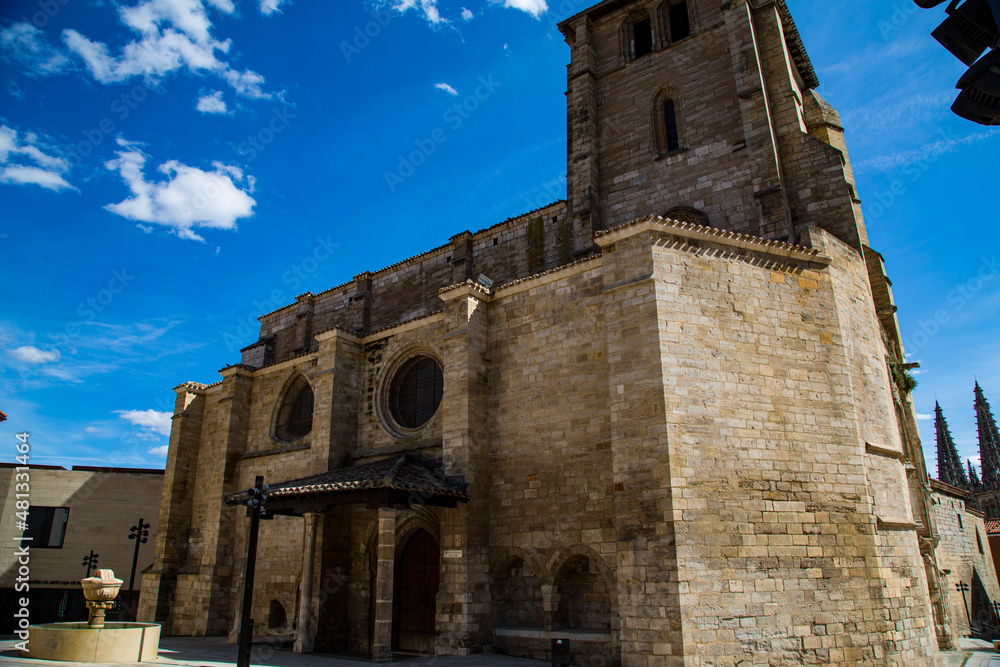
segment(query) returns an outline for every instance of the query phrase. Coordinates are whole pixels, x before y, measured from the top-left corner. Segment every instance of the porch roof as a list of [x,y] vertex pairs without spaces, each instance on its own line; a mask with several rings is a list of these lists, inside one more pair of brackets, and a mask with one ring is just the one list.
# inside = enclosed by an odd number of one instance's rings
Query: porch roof
[[[374,507],[416,503],[430,505],[453,507],[460,501],[466,502],[471,498],[466,490],[435,476],[426,466],[406,454],[365,464],[331,470],[320,474],[268,485],[266,508],[268,514],[301,515],[305,513],[329,511],[334,506],[348,504],[363,504]],[[239,505],[250,499],[247,490],[225,496],[226,505]]]

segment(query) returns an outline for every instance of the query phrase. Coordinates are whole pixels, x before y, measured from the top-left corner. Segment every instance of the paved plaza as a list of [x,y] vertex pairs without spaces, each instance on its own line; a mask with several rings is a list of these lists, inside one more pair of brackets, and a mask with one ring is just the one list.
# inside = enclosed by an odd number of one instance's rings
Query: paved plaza
[[[225,637],[167,637],[160,640],[159,658],[156,662],[136,663],[127,663],[133,665],[154,665],[196,667],[227,667],[237,664],[237,646],[229,643]],[[254,667],[357,667],[362,664],[371,664],[367,658],[322,654],[297,654],[288,649],[272,647],[258,639],[254,647],[251,663]],[[443,656],[413,657],[409,656],[397,656],[394,662],[401,662],[410,667],[449,667],[453,666],[486,667],[520,666],[527,667],[537,667],[549,663],[495,654],[481,654],[467,657]],[[94,667],[95,663],[61,662],[23,658],[18,651],[13,650],[15,639],[1,639],[0,644],[0,666],[25,667],[83,666]],[[111,663],[97,663],[98,667],[112,667]],[[115,667],[123,667],[119,662]]]
[[[236,646],[228,643],[225,637],[169,637],[161,639],[158,661],[126,664],[131,666],[228,667],[236,664]],[[361,664],[371,664],[366,658],[324,654],[296,654],[287,649],[260,644],[255,646],[251,663],[253,667],[357,667]],[[404,663],[409,667],[458,667],[540,667],[548,662],[517,658],[496,654],[479,654],[466,657],[444,656],[412,657],[398,655],[394,661]],[[942,653],[942,667],[1000,667],[1000,653],[994,652],[990,643],[979,640],[961,639],[962,650]],[[99,663],[60,662],[23,658],[13,648],[15,640],[10,638],[0,638],[0,665],[15,667],[124,667],[123,664]]]

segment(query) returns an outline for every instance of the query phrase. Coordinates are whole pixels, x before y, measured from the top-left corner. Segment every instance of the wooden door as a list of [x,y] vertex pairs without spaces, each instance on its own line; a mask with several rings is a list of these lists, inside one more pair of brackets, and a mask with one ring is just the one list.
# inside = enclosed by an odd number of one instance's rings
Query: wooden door
[[436,607],[436,596],[439,584],[439,571],[440,555],[437,541],[426,531],[422,529],[412,535],[402,550],[397,569],[394,622],[395,648],[405,651],[434,653],[434,644]]

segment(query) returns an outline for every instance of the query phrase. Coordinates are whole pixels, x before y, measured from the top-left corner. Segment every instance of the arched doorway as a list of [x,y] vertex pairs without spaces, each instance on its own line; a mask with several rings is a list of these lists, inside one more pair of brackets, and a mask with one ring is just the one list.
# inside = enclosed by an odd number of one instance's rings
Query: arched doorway
[[402,549],[396,570],[394,602],[394,649],[405,651],[434,653],[436,598],[440,576],[439,568],[440,558],[439,547],[433,536],[423,528],[413,534]]

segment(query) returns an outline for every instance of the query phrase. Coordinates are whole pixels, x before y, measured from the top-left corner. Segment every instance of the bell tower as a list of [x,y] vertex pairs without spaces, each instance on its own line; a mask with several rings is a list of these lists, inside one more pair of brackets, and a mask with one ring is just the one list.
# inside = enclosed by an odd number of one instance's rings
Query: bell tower
[[571,49],[567,88],[567,204],[574,231],[574,252],[579,255],[592,250],[592,234],[642,216],[659,215],[770,239],[797,242],[805,226],[820,226],[859,250],[867,241],[839,116],[814,90],[819,83],[784,0],[606,0],[560,23],[559,27]]

